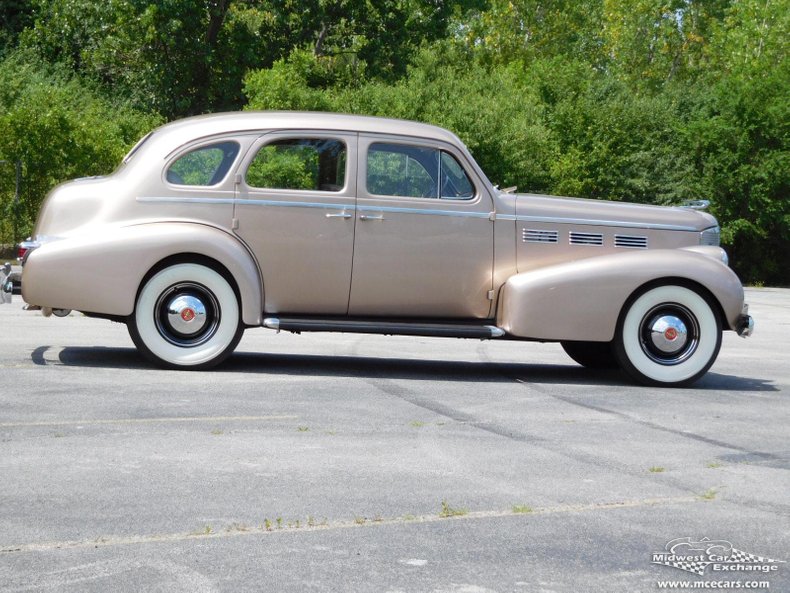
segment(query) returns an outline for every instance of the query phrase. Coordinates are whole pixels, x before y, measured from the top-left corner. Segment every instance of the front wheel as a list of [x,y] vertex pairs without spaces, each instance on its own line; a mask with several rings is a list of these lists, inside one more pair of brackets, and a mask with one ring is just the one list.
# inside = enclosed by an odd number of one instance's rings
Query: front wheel
[[708,299],[692,289],[677,285],[665,285],[652,288],[644,292],[626,306],[619,321],[614,342],[615,354],[622,368],[637,381],[646,385],[667,386],[680,386],[690,384],[706,373],[717,357],[721,343],[722,328],[720,319]]
[[134,311],[127,324],[131,338],[140,352],[151,361],[166,368],[199,369],[212,367],[221,362],[232,353],[239,341],[243,332],[238,300],[232,287],[222,275],[210,268],[196,264],[177,264],[163,269],[150,278],[141,289]]

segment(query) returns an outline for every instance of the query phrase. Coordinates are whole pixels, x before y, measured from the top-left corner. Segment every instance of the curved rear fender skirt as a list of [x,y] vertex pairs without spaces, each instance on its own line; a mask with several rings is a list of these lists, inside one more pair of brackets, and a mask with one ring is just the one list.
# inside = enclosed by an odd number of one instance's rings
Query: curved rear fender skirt
[[23,298],[29,304],[55,308],[70,309],[117,317],[128,316],[133,312],[136,296],[142,280],[151,269],[164,259],[182,254],[195,254],[214,259],[223,265],[235,279],[240,292],[243,322],[248,325],[260,325],[262,308],[262,283],[257,266],[245,246],[227,232],[205,225],[189,223],[151,223],[124,227],[106,228],[85,236],[76,236],[45,244],[30,254],[23,271]]
[[707,289],[721,305],[726,321],[723,325],[735,329],[743,304],[743,288],[736,275],[720,261],[706,254],[690,251],[673,249],[631,252],[606,255],[546,267],[512,276],[503,287],[497,315],[497,325],[511,335],[539,339],[554,340],[609,341],[613,339],[620,312],[627,299],[638,289],[647,283],[663,279],[683,279],[698,283]]

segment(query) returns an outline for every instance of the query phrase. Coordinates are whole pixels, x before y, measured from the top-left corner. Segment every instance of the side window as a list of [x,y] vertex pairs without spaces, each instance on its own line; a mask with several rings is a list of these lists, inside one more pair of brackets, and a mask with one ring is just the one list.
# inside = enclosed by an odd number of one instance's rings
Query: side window
[[438,153],[436,149],[389,143],[374,143],[369,147],[367,159],[367,189],[370,194],[403,197],[437,198],[438,162]]
[[391,143],[373,143],[369,148],[367,158],[367,189],[369,193],[376,195],[407,197],[455,199],[472,199],[475,194],[474,186],[465,171],[455,157],[449,153],[438,149]]
[[275,141],[262,147],[251,162],[246,174],[246,183],[252,187],[258,188],[339,192],[345,185],[347,151],[344,143],[336,139],[314,138],[294,138]]
[[167,170],[166,178],[169,183],[177,185],[204,186],[211,186],[221,182],[229,170],[239,151],[239,143],[228,141],[200,147],[178,158]]
[[441,165],[440,169],[441,179],[441,197],[444,199],[470,199],[474,197],[475,193],[474,187],[468,176],[460,164],[452,154],[443,151],[441,154]]

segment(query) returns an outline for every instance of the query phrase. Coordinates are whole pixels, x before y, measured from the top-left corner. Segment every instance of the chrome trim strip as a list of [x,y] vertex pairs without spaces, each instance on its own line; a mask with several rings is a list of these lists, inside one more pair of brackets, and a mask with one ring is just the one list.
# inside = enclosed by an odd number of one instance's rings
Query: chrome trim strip
[[455,210],[424,209],[418,208],[390,207],[386,206],[357,206],[357,211],[363,211],[381,213],[402,213],[422,215],[432,215],[456,217],[479,218],[483,218],[488,219],[490,216],[490,212],[474,212]]
[[345,203],[332,203],[297,201],[250,199],[243,198],[185,197],[170,196],[172,197],[137,197],[137,202],[148,203],[190,203],[213,204],[230,204],[243,205],[289,207],[302,208],[337,209],[344,209],[353,211],[383,213],[399,213],[474,218],[490,218],[490,212],[472,212],[460,210],[449,210],[397,207],[383,206],[361,206]]
[[138,196],[135,201],[142,203],[190,203],[213,204],[234,204],[234,198],[222,198],[208,197],[204,198],[200,197],[178,197],[174,196],[166,197],[159,197],[155,196],[147,197],[142,197]]
[[274,206],[281,207],[311,208],[328,209],[339,209],[356,210],[356,206],[352,204],[342,203],[305,202],[297,201],[250,199],[240,198],[236,200],[236,205]]
[[627,228],[631,228],[700,232],[698,228],[686,226],[645,222],[645,223],[621,221],[572,218],[531,216],[505,215],[498,215],[498,219],[525,222],[551,223],[564,224],[572,224],[596,226],[605,226]]

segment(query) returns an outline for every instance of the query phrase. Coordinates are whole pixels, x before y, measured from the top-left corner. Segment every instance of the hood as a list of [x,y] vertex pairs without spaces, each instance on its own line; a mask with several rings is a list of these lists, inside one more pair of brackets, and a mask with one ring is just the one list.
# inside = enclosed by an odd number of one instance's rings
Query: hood
[[606,226],[662,230],[693,231],[701,231],[717,225],[716,219],[708,213],[681,207],[657,206],[589,199],[569,198],[530,194],[516,194],[516,214],[519,219],[541,222],[565,223],[579,225]]

